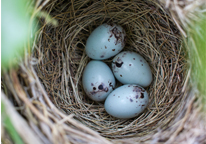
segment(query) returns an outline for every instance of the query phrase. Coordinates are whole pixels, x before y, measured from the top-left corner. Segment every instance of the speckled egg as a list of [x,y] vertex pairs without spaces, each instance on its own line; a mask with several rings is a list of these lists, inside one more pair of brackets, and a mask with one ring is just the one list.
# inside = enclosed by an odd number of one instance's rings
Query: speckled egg
[[111,92],[115,86],[115,79],[113,74],[111,70],[106,63],[105,63],[101,61],[93,60],[89,62],[85,68],[83,73],[82,82],[84,90],[89,98],[90,98],[95,101],[104,101],[106,98]]
[[126,34],[124,29],[120,26],[116,24],[110,24],[104,23],[96,28],[90,35],[87,40],[86,45],[86,54],[91,58],[96,60],[100,60],[107,59],[115,55],[121,51],[125,45],[125,38]]
[[148,104],[149,98],[148,99],[148,94],[145,89],[140,86],[133,84],[129,84],[119,87],[111,92],[105,101],[104,107],[105,107],[106,112],[114,117],[119,118],[132,118],[137,116],[144,111]]
[[123,51],[114,57],[112,64],[112,70],[117,80],[124,84],[137,84],[143,87],[146,87],[150,85],[152,81],[152,73],[149,65],[145,59],[140,55],[134,52],[127,51]]

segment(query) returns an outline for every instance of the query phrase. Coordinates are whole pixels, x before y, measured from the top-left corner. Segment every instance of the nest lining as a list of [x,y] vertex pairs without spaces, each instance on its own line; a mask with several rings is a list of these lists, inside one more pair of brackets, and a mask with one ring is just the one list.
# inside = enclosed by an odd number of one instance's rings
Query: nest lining
[[[56,1],[48,4],[45,8],[54,18],[58,20],[59,25],[56,27],[49,25],[45,25],[44,20],[38,21],[43,25],[39,38],[39,49],[33,54],[40,62],[35,69],[49,97],[59,110],[67,114],[74,114],[75,119],[90,128],[98,132],[103,136],[109,138],[116,139],[148,135],[154,133],[158,127],[166,128],[175,117],[181,108],[181,104],[186,95],[183,89],[185,82],[186,64],[185,53],[182,47],[181,35],[167,12],[158,3],[150,1],[143,1],[139,0],[131,2],[127,1],[122,2],[108,1],[104,2],[100,1],[78,1],[70,2],[62,2]],[[135,51],[144,57],[151,67],[153,75],[153,82],[147,89],[149,96],[149,107],[140,115],[132,119],[125,120],[121,119],[117,119],[107,114],[102,103],[98,103],[93,101],[88,98],[83,90],[81,79],[83,71],[86,65],[90,60],[86,55],[84,50],[87,38],[95,28],[105,22],[111,22],[119,24],[125,29],[127,36],[126,46],[123,50]],[[112,58],[104,61],[110,66]]]

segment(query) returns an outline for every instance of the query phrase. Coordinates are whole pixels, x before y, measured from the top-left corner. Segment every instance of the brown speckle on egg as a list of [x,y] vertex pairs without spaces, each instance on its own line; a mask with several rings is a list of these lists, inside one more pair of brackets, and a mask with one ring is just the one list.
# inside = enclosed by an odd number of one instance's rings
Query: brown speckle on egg
[[144,92],[146,91],[142,88],[138,86],[132,86],[134,87],[133,92]]
[[89,94],[93,95],[97,93],[96,91],[89,92],[91,93]]
[[122,32],[117,29],[119,28],[115,27],[111,30],[111,32],[114,36],[116,39],[115,45],[116,45],[121,42],[122,42],[122,35],[121,37],[122,33]]
[[110,38],[112,34],[112,36],[114,36],[116,40],[115,39],[115,44],[116,46],[119,42],[122,46],[123,48],[125,44],[126,34],[124,30],[122,31],[121,31],[115,26],[113,26],[110,31],[111,35],[110,34]]
[[141,93],[141,94],[140,98],[144,98],[144,93]]
[[101,90],[103,89],[103,85],[102,84],[98,86],[98,89]]
[[104,88],[104,84],[103,83],[99,85],[98,88],[98,89],[95,87],[93,87],[93,91],[89,92],[91,95],[94,95],[98,93],[104,92],[108,92],[109,88],[107,87]]
[[114,89],[114,87],[110,81],[109,86],[113,88],[111,89]]
[[146,105],[141,105],[141,109],[142,108]]
[[115,61],[116,67],[120,68],[122,66],[123,62],[120,63],[116,62]]
[[106,92],[108,92],[109,89],[107,87],[103,90]]

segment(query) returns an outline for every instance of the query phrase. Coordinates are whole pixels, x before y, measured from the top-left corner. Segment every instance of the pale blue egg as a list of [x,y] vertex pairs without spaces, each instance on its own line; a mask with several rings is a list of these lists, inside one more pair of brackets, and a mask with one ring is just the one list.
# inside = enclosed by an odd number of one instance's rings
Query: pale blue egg
[[152,73],[149,65],[145,59],[140,55],[134,52],[127,51],[123,51],[114,57],[112,64],[112,70],[117,80],[124,84],[137,84],[143,87],[146,87],[150,85],[152,81]]
[[93,60],[89,62],[85,68],[83,73],[82,82],[84,90],[88,97],[95,101],[104,101],[106,98],[111,92],[115,86],[115,79],[113,74],[111,70],[106,63],[105,63],[101,61]]
[[107,59],[117,54],[122,50],[125,45],[125,38],[126,34],[124,29],[120,26],[115,24],[106,24],[106,23],[97,27],[90,35],[87,40],[86,45],[86,53],[88,56],[89,57],[96,60],[102,60]]
[[145,89],[140,86],[132,84],[127,84],[129,85],[124,85],[120,87],[119,87],[110,93],[108,97],[106,99],[104,105],[106,112],[114,117],[119,118],[124,118],[124,119],[128,118],[132,118],[137,116],[143,112],[148,105],[149,100],[148,95],[148,94]]

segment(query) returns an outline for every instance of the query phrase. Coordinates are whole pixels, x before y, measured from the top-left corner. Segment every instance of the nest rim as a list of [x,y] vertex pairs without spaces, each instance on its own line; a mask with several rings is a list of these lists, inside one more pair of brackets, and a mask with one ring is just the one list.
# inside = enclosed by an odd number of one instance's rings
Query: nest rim
[[[149,132],[148,127],[153,126],[153,131],[160,126],[165,127],[161,124],[165,121],[165,125],[168,125],[166,117],[174,118],[174,115],[170,116],[170,113],[174,113],[179,107],[180,103],[186,95],[181,89],[185,86],[186,65],[186,61],[183,56],[182,47],[181,36],[174,23],[167,12],[156,2],[139,2],[139,4],[131,2],[124,2],[120,3],[108,2],[106,6],[104,2],[95,2],[90,5],[84,6],[80,5],[81,2],[72,4],[67,8],[71,11],[66,11],[62,9],[62,13],[56,15],[55,12],[49,13],[59,21],[59,26],[52,28],[52,26],[44,27],[42,29],[42,35],[45,33],[52,41],[45,43],[41,43],[41,46],[47,47],[47,50],[38,50],[42,52],[41,59],[46,66],[43,68],[40,63],[38,66],[37,73],[45,87],[53,102],[57,107],[68,114],[74,113],[76,119],[92,129],[98,132],[105,137],[115,139],[142,135],[142,133]],[[94,102],[86,97],[81,84],[81,76],[84,68],[90,59],[86,55],[84,49],[86,40],[90,33],[98,26],[106,22],[111,22],[111,21],[120,25],[124,28],[127,34],[127,40],[126,45],[123,51],[132,51],[137,52],[144,57],[151,67],[154,79],[151,85],[146,90],[148,91],[150,99],[149,106],[146,111],[137,117],[129,120],[122,120],[114,118],[105,113],[103,103]],[[50,81],[53,92],[48,88],[49,81],[45,81],[46,73],[42,72],[43,69],[49,71],[48,65],[52,65],[58,67],[53,71],[55,74],[50,73]],[[160,44],[152,40],[152,36],[157,37],[161,37]],[[60,86],[55,91],[54,84],[60,82]],[[54,75],[61,76],[63,80],[55,79]],[[108,64],[111,63],[112,58],[103,61]],[[163,93],[163,95],[154,96],[150,93],[160,94],[158,93]],[[151,25],[152,20],[156,21],[158,18],[160,22],[152,23]],[[163,78],[160,78],[159,73],[161,70]],[[173,91],[178,91],[177,93],[170,95]],[[168,62],[170,62],[172,68],[169,68]],[[54,35],[58,35],[56,41],[55,40]],[[154,65],[161,62],[161,66]],[[60,59],[54,62],[56,57]],[[155,113],[159,118],[155,119]],[[42,37],[41,42],[46,39]],[[134,11],[134,7],[139,9]],[[61,37],[57,34],[61,32]],[[170,47],[169,51],[166,47]],[[153,90],[155,86],[157,90]],[[61,43],[56,42],[61,40]],[[163,122],[159,119],[164,119]],[[48,56],[42,56],[46,54]],[[34,57],[40,57],[39,55]],[[167,110],[161,110],[165,108]]]

